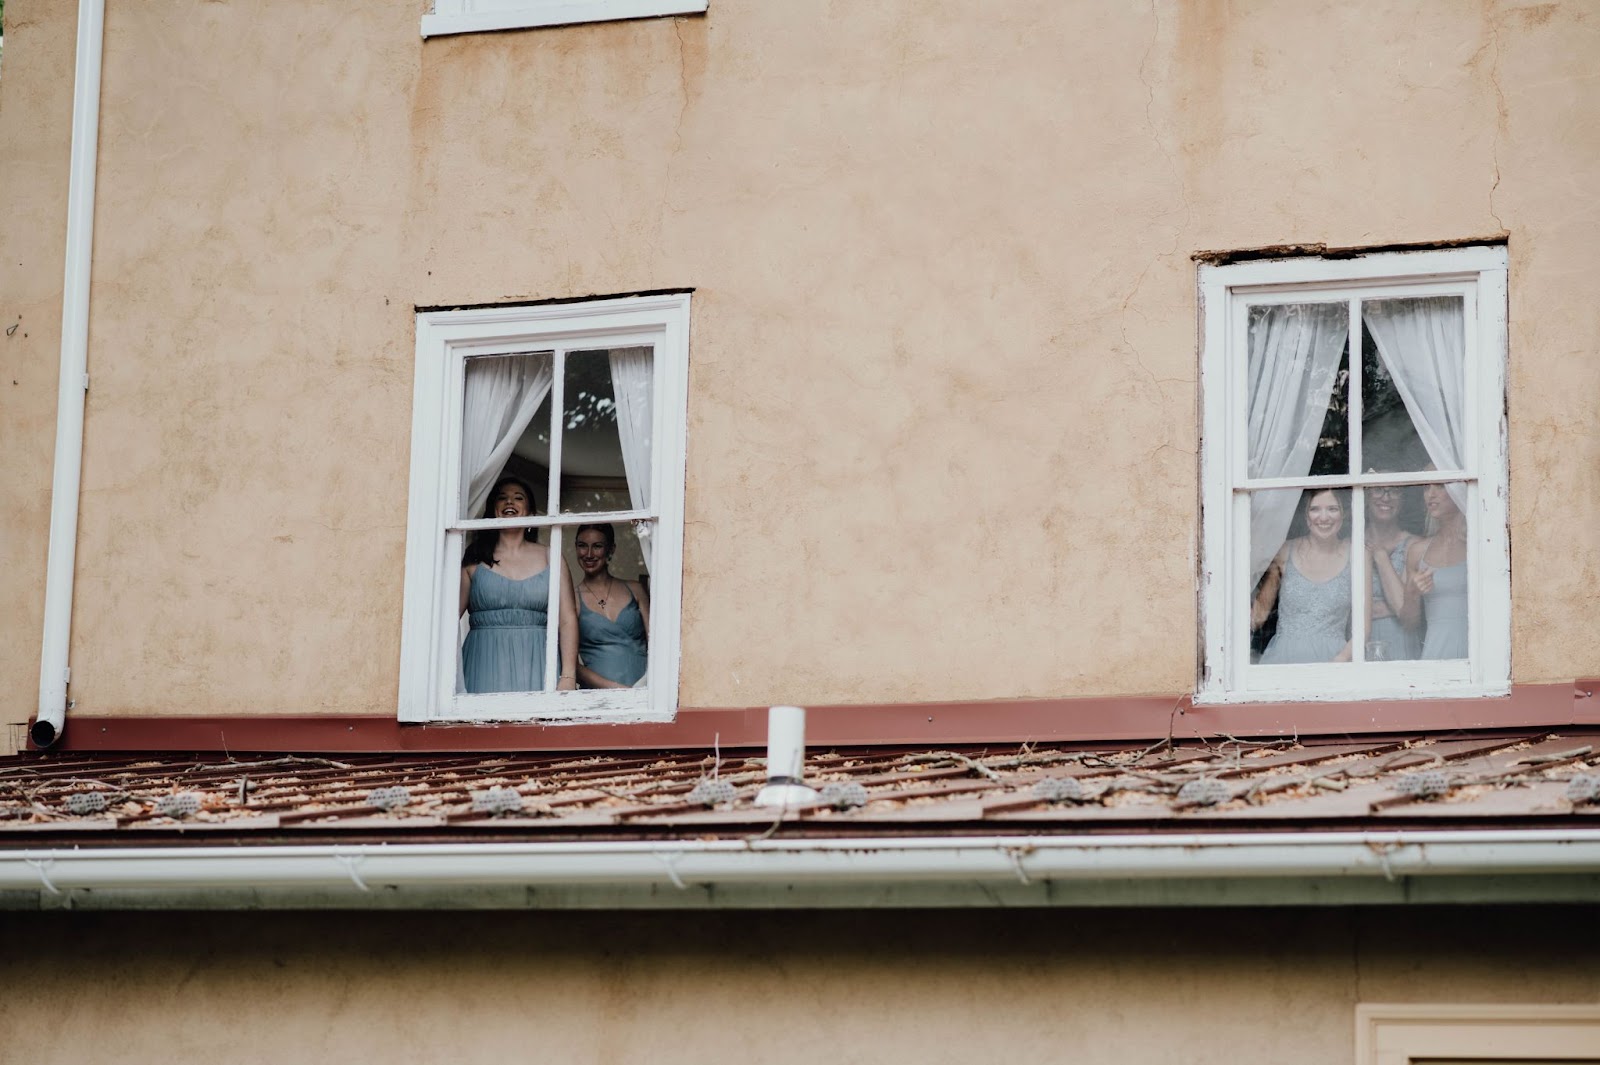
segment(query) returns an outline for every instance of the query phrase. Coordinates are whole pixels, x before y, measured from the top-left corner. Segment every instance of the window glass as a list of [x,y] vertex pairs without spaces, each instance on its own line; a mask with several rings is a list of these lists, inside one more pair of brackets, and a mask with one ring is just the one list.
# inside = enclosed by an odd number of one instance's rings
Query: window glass
[[[545,351],[469,358],[465,360],[463,391],[459,516],[465,520],[485,517],[489,495],[498,477],[509,472],[526,479],[542,502],[546,487],[533,468],[514,461],[513,455],[542,423],[548,432],[550,395],[555,353]],[[542,509],[537,500],[531,513]]]
[[[460,642],[456,691],[465,695],[558,691],[569,676],[586,688],[644,687],[648,658],[649,581],[647,559],[651,521],[646,513],[651,458],[653,350],[648,347],[560,350],[471,357],[464,360],[461,488],[463,518],[526,521],[516,528],[473,529],[464,533],[460,570]],[[559,633],[574,627],[575,652],[563,645]],[[585,515],[611,515],[611,519],[588,524]]]
[[501,306],[418,312],[399,717],[406,722],[523,720],[666,721],[676,712],[681,603],[689,294],[680,292],[560,304]]
[[1429,468],[1463,470],[1465,435],[1465,356],[1464,301],[1459,295],[1405,299],[1370,299],[1362,302],[1363,332],[1362,406],[1363,410],[1364,468],[1395,471],[1418,471]]
[[1249,307],[1247,344],[1249,476],[1256,478],[1302,476],[1307,472],[1348,473],[1348,431],[1343,413],[1348,409],[1348,302],[1260,305]]

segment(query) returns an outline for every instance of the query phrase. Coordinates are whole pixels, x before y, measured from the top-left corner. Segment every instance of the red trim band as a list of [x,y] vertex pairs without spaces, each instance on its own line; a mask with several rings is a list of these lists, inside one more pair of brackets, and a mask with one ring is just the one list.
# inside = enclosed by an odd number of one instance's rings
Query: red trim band
[[[1510,696],[1482,699],[1263,704],[1193,707],[1188,696],[813,706],[807,716],[808,745],[815,747],[1099,742],[1256,736],[1317,736],[1539,726],[1600,725],[1600,680],[1580,680],[1570,684],[1515,685]],[[746,708],[686,708],[670,723],[617,725],[458,724],[402,725],[391,715],[124,716],[69,714],[57,751],[367,752],[371,753],[675,749],[764,747],[766,740],[766,707]]]

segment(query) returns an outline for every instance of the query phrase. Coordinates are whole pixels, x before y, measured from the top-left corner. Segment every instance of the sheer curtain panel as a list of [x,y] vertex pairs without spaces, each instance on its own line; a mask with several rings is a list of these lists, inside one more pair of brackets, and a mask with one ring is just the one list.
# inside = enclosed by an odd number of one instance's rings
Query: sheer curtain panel
[[[1248,344],[1248,475],[1252,478],[1303,477],[1308,473],[1317,447],[1349,329],[1348,304],[1342,303],[1262,305],[1250,308]],[[1283,542],[1293,518],[1298,492],[1253,492],[1251,499],[1251,587],[1260,579]]]
[[[1464,422],[1465,362],[1464,302],[1459,295],[1402,299],[1371,300],[1363,303],[1363,316],[1368,329],[1434,467],[1440,470],[1463,470],[1467,437]],[[1463,514],[1467,512],[1466,484],[1449,482],[1445,489]]]
[[[609,358],[613,389],[617,410],[617,425],[631,508],[647,509],[651,502],[652,397],[653,349],[645,346],[613,349]],[[634,523],[646,569],[653,570],[651,545],[653,530],[649,522]]]
[[493,485],[509,456],[551,388],[553,379],[553,358],[548,352],[502,356],[488,356],[469,359],[466,366],[462,453],[463,517],[479,517]]

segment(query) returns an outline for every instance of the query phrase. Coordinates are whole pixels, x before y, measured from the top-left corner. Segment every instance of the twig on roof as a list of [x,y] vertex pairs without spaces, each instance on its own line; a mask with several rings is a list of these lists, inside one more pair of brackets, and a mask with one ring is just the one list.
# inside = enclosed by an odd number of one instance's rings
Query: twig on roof
[[997,783],[1002,781],[1001,775],[986,765],[968,756],[952,751],[939,751],[909,756],[903,761],[907,764],[937,764],[948,761],[961,765],[978,774]]
[[[355,765],[325,758],[294,756],[290,755],[272,759],[245,762],[229,757],[226,764],[237,768],[251,768],[296,765],[301,765],[352,770],[357,769]],[[197,763],[185,768],[183,772],[188,773],[213,769],[215,766],[203,763]]]

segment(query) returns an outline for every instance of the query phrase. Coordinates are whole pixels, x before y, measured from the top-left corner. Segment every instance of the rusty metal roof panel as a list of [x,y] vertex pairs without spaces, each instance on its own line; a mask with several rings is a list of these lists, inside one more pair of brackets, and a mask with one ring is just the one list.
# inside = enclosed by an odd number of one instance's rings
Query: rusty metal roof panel
[[[1315,742],[1233,740],[1116,748],[1051,747],[812,751],[806,762],[808,782],[823,790],[824,806],[779,813],[752,805],[765,776],[762,760],[741,755],[722,759],[699,750],[653,753],[323,757],[315,754],[261,758],[26,754],[0,759],[0,846],[29,847],[56,833],[85,845],[202,836],[265,843],[352,837],[508,838],[685,836],[742,838],[778,832],[935,835],[977,831],[1170,831],[1238,830],[1244,824],[1358,828],[1410,822],[1497,825],[1590,821],[1600,810],[1600,729],[1506,731],[1473,735],[1350,738]],[[707,780],[732,788],[732,801],[703,802]]]

